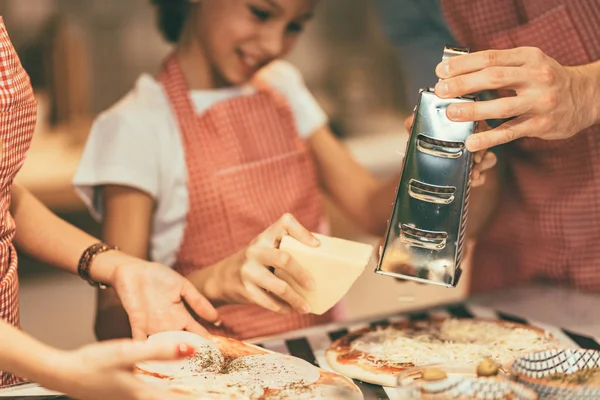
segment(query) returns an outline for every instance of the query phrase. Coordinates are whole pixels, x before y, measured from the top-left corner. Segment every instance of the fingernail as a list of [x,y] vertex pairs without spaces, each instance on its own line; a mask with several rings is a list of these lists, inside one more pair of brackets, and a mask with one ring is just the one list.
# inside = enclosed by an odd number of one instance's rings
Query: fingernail
[[460,118],[461,113],[462,115],[462,109],[461,111],[460,107],[448,107],[448,118]]
[[451,118],[459,118],[461,115],[461,109],[458,107],[449,107],[447,110],[448,117]]
[[301,312],[305,314],[306,314],[310,313],[311,309],[310,305],[307,304],[305,305],[301,308]]
[[319,239],[313,236],[312,243],[315,246],[319,246],[321,243]]
[[218,320],[214,322],[213,325],[217,327],[221,326],[222,322],[221,320]]
[[177,349],[178,355],[181,357],[187,357],[191,356],[195,354],[195,350],[193,347],[189,346],[186,344],[180,344]]
[[449,74],[449,63],[446,61],[442,61],[438,66],[438,76],[443,77],[447,77]]
[[467,138],[466,143],[467,149],[472,152],[475,151],[477,151],[480,144],[480,140],[477,138],[473,136],[471,136]]
[[447,94],[449,89],[447,83],[443,82],[438,82],[440,83],[436,84],[436,93],[443,95]]

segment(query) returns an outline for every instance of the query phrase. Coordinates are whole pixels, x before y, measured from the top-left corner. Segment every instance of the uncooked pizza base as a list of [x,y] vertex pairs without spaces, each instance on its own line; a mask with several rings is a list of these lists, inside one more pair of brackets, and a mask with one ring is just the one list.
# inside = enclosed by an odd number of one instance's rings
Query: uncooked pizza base
[[[542,329],[535,327],[503,321],[478,319],[439,319],[420,321],[403,321],[384,327],[374,328],[368,327],[348,334],[332,343],[326,352],[327,363],[335,371],[348,377],[375,384],[396,387],[398,375],[411,368],[429,365],[452,364],[476,364],[486,357],[481,354],[482,350],[487,350],[485,343],[477,343],[475,327],[486,330],[489,338],[489,333],[509,331],[510,335],[506,337],[516,344],[503,343],[502,337],[496,341],[497,346],[489,348],[491,353],[501,356],[503,367],[508,368],[511,362],[521,354],[536,350],[561,347],[561,343]],[[441,343],[429,342],[427,336],[442,325],[458,329],[466,326],[472,329],[466,333],[467,343]],[[392,338],[384,346],[377,342],[378,338],[389,334]],[[388,359],[380,353],[364,351],[364,348],[384,349]],[[534,343],[525,342],[517,343],[521,337],[529,337]],[[433,349],[429,360],[423,357],[425,350]],[[471,355],[467,350],[475,348],[480,353]],[[516,349],[511,353],[505,352],[503,346]],[[412,339],[417,336],[424,338],[422,342]],[[360,349],[364,339],[369,341]],[[453,354],[457,354],[455,359],[451,359]],[[382,331],[389,328],[392,331]]]
[[216,345],[212,341],[194,333],[183,331],[168,331],[152,335],[148,338],[148,342],[157,342],[170,343],[174,345],[182,343],[186,343],[194,347],[197,353],[194,357],[170,362],[147,362],[139,363],[138,367],[148,373],[152,374],[157,377],[181,377],[194,376],[201,372],[211,373],[215,373],[223,369],[224,357]]
[[[205,346],[206,339],[199,340],[191,337],[192,343],[203,344],[202,350],[224,366],[216,374],[211,367],[194,371],[189,366],[189,359],[179,361],[184,374],[176,368],[176,363],[168,362],[166,367],[157,363],[141,363],[136,366],[136,370],[146,381],[169,387],[175,391],[205,396],[223,396],[223,398],[240,399],[273,400],[313,398],[331,398],[331,393],[342,393],[345,398],[358,400],[363,398],[359,388],[349,379],[338,374],[320,369],[299,358],[277,353],[237,340],[214,335],[210,340],[210,346]],[[180,332],[172,332],[173,338],[189,342]],[[214,349],[217,349],[222,359],[214,356]],[[169,333],[165,333],[161,339],[168,338]]]

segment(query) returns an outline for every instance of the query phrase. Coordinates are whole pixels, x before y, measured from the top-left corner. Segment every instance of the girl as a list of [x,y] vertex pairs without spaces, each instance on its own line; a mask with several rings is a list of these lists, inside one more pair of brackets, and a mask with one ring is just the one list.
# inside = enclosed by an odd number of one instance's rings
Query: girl
[[205,320],[214,321],[217,317],[216,311],[185,279],[167,267],[134,258],[107,246],[56,217],[26,190],[13,184],[14,177],[23,163],[32,138],[36,121],[36,104],[30,82],[10,41],[3,22],[0,17],[0,160],[0,387],[17,382],[20,376],[36,381],[47,387],[83,399],[117,398],[122,399],[144,398],[159,399],[167,397],[167,393],[146,385],[132,374],[133,365],[140,361],[158,359],[171,360],[190,354],[192,348],[130,342],[126,341],[88,346],[78,350],[66,352],[43,345],[18,330],[19,320],[17,258],[15,247],[45,262],[74,273],[78,273],[90,283],[100,287],[99,282],[113,286],[129,315],[135,338],[145,338],[147,334],[170,329],[186,329],[202,334],[207,333],[189,314],[183,301]]
[[[367,231],[384,232],[398,180],[384,184],[376,180],[354,160],[326,126],[326,116],[306,88],[298,71],[279,58],[287,55],[313,13],[318,0],[155,0],[161,29],[166,39],[175,44],[175,51],[167,58],[157,79],[143,74],[132,92],[96,120],[74,181],[77,189],[96,217],[103,220],[103,236],[107,242],[119,245],[126,252],[174,266],[217,306],[223,323],[215,332],[243,339],[283,332],[333,320],[332,311],[321,316],[311,315],[308,305],[292,288],[269,271],[269,267],[284,269],[307,289],[312,285],[311,278],[289,255],[277,250],[282,235],[289,234],[309,245],[319,245],[310,232],[328,232],[322,203],[324,192]],[[108,292],[100,292],[96,333],[101,337],[128,335],[126,326],[116,330],[117,299]],[[479,169],[491,167],[496,160],[487,157]]]

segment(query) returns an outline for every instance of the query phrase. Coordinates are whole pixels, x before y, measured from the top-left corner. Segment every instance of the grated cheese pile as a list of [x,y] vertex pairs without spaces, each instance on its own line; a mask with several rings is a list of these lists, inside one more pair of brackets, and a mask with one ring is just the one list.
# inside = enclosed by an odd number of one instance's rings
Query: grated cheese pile
[[447,363],[474,364],[485,358],[491,358],[504,365],[509,364],[518,353],[527,352],[545,349],[552,343],[551,338],[528,329],[507,327],[497,324],[484,321],[449,319],[438,325],[432,325],[432,330],[414,331],[404,331],[388,327],[369,333],[353,342],[352,349],[367,353],[366,358],[375,363],[383,363],[402,364],[411,363],[417,366],[422,366],[432,364]]

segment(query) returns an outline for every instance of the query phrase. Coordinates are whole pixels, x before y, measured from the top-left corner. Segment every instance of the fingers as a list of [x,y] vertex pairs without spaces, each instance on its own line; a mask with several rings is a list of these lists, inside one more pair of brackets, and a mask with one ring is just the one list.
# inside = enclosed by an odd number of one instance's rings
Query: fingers
[[190,356],[195,353],[195,349],[190,345],[184,343],[180,344],[176,344],[165,342],[138,342],[130,340],[113,340],[93,345],[96,353],[94,359],[103,364],[108,366],[123,367],[129,368],[135,364],[144,361],[167,361],[174,360]]
[[198,291],[186,278],[183,286],[181,295],[191,309],[201,318],[209,322],[217,322],[219,318],[218,312],[208,300],[198,292]]
[[479,171],[474,171],[472,172],[471,181],[471,186],[473,187],[477,187],[482,186],[485,182],[485,175],[480,173]]
[[290,312],[291,308],[284,303],[276,299],[269,295],[255,284],[251,282],[244,282],[244,285],[250,300],[256,304],[264,308],[277,313],[282,314],[286,314]]
[[497,66],[509,66],[516,67],[524,65],[533,58],[539,57],[541,52],[539,49],[524,47],[506,50],[492,50],[476,52],[455,57],[442,61],[436,68],[436,74],[440,79],[445,79],[460,75],[477,71],[487,68]]
[[527,69],[512,67],[493,67],[490,68],[442,80],[435,85],[435,92],[439,97],[446,98],[451,98],[493,89],[503,89],[507,88],[514,89],[520,88],[534,79]]
[[138,319],[131,315],[130,314],[129,319],[131,328],[132,338],[135,340],[142,341],[148,338],[147,332],[144,321],[143,323],[142,320]]
[[531,125],[531,121],[528,117],[522,116],[506,122],[499,127],[488,131],[469,136],[466,141],[466,146],[469,151],[474,152],[482,150],[507,143],[523,137],[527,137],[527,133],[533,131]]
[[147,339],[148,335],[145,332],[145,330],[138,327],[137,328],[133,326],[132,327],[132,338],[133,340],[142,341],[146,339]]
[[310,273],[297,262],[290,254],[275,248],[259,248],[255,247],[248,250],[250,254],[251,258],[255,260],[262,265],[272,267],[286,271],[298,284],[306,290],[312,290],[315,284],[314,280]]
[[491,168],[495,165],[497,160],[496,155],[492,152],[486,150],[482,150],[474,154],[474,162],[475,164],[474,169],[481,171],[484,171]]
[[285,214],[268,230],[274,237],[275,246],[278,247],[284,235],[289,235],[306,245],[315,247],[320,244],[319,240],[307,229],[301,224],[297,220],[292,214]]
[[458,122],[471,121],[481,121],[489,119],[503,119],[525,114],[533,108],[533,104],[525,100],[520,96],[515,96],[491,100],[450,105],[447,109],[447,115],[450,120]]
[[481,151],[475,155],[478,156],[482,159],[478,162],[476,161],[471,177],[471,183],[472,187],[476,187],[481,186],[485,183],[485,171],[490,169],[494,167],[497,162],[497,158],[494,153],[490,152]]
[[[310,312],[310,308],[307,302],[286,282],[276,276],[265,267],[257,262],[252,261],[243,266],[242,274],[244,282],[248,282],[260,288],[262,288],[274,294],[287,303],[296,310],[302,313],[306,313]],[[272,311],[281,312],[276,310]]]
[[[484,156],[486,151],[484,150],[482,151],[476,152],[473,157],[474,163],[477,164],[481,163],[482,159],[483,161],[483,156]],[[476,164],[475,168],[477,166]]]
[[482,172],[488,170],[492,168],[496,165],[497,161],[497,156],[492,152],[486,152],[482,160],[476,168],[477,169]]
[[[146,315],[144,311],[144,307],[140,304],[141,298],[140,296],[129,296],[127,301],[122,304],[123,308],[125,311],[129,320],[129,324],[131,328],[131,335],[134,340],[145,340],[148,335]],[[119,302],[114,304],[120,304]]]

